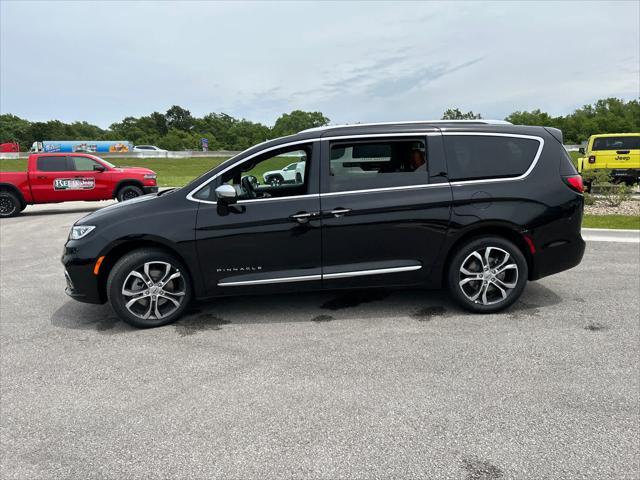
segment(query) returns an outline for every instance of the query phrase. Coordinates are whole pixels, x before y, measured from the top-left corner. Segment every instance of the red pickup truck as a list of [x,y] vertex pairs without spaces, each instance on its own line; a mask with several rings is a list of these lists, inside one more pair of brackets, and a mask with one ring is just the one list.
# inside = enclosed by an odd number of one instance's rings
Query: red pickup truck
[[144,194],[157,192],[157,174],[150,169],[135,167],[116,167],[103,159],[89,154],[65,153],[40,153],[29,155],[27,172],[0,172],[0,217],[9,217],[17,215],[29,204],[55,203],[69,201],[95,201],[115,198],[119,201],[128,200]]

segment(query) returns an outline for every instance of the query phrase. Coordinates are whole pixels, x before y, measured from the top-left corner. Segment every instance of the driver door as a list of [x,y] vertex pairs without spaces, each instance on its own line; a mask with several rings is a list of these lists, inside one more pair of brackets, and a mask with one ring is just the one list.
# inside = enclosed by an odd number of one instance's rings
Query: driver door
[[[222,171],[214,180],[193,195],[193,199],[200,202],[196,225],[196,242],[202,273],[209,295],[241,294],[317,289],[321,287],[321,233],[319,183],[319,142],[308,142],[282,147],[274,147],[247,157],[226,171]],[[305,165],[298,170],[304,174],[295,181],[275,186],[263,183],[263,173],[283,168],[294,162]],[[238,194],[238,203],[227,205],[218,202],[214,189],[225,183],[232,185]]]

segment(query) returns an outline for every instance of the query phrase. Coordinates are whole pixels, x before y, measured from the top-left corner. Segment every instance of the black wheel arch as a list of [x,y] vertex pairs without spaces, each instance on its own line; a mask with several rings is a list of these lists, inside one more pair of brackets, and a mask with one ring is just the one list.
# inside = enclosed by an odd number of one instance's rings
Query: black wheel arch
[[15,195],[21,203],[21,208],[23,209],[26,207],[27,203],[24,198],[22,194],[18,188],[15,185],[7,183],[0,183],[0,191],[6,191],[11,193]]
[[112,198],[116,198],[121,188],[128,186],[134,186],[139,188],[144,191],[144,187],[143,183],[139,180],[133,179],[125,179],[119,181],[114,188],[112,194]]
[[515,225],[505,222],[483,222],[462,229],[456,232],[449,240],[446,247],[442,253],[443,262],[439,265],[441,270],[440,275],[442,285],[446,285],[446,279],[448,267],[453,257],[460,246],[476,238],[490,236],[495,236],[504,238],[510,241],[516,245],[525,257],[530,276],[532,271],[533,257],[529,246],[525,237],[525,232],[520,228]]
[[180,260],[187,270],[187,274],[194,289],[194,297],[198,297],[203,287],[198,276],[194,275],[189,263],[176,247],[165,239],[155,238],[131,239],[124,239],[114,242],[108,246],[100,253],[98,258],[104,256],[104,260],[101,262],[98,278],[98,287],[100,299],[105,303],[107,300],[107,281],[110,273],[114,265],[125,255],[133,251],[143,248],[154,248],[165,252],[175,257]]

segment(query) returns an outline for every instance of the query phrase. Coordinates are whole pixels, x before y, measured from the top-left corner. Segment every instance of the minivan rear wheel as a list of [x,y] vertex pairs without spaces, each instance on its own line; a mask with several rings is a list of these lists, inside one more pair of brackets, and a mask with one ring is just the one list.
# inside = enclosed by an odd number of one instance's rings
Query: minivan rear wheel
[[454,255],[449,266],[448,275],[448,285],[453,298],[464,308],[475,313],[491,313],[499,311],[513,304],[520,296],[526,284],[528,276],[528,268],[526,259],[520,249],[510,241],[501,237],[489,236],[474,239],[462,245]]
[[107,283],[107,293],[113,309],[119,317],[129,324],[139,328],[157,327],[174,322],[184,313],[192,297],[192,287],[186,267],[176,257],[160,249],[145,248],[128,253],[115,264],[109,275]]

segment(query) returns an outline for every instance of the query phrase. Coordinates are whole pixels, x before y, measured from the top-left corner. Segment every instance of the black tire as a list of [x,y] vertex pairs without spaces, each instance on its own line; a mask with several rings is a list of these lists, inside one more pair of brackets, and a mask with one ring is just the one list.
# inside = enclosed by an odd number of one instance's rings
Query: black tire
[[268,177],[267,182],[270,186],[275,187],[282,185],[283,181],[283,177],[282,177],[278,175],[276,175]]
[[[137,328],[148,328],[162,326],[172,323],[182,316],[192,298],[193,292],[189,274],[183,263],[174,256],[162,250],[153,248],[143,248],[126,254],[116,262],[109,275],[107,283],[107,294],[114,312],[124,321]],[[134,270],[151,280],[145,285],[143,279],[132,273]],[[128,308],[126,304],[135,298],[139,299]],[[124,295],[123,288],[128,292],[134,292],[139,295]],[[179,276],[167,282],[167,278],[174,276],[177,272]],[[171,266],[171,270],[166,270],[166,264]],[[145,270],[145,264],[149,265],[149,270]],[[148,318],[143,318],[148,311]],[[161,315],[156,316],[155,310]],[[169,296],[176,301],[170,300]],[[178,302],[179,306],[174,305]]]
[[0,191],[0,218],[5,218],[17,216],[24,208],[22,203],[17,196],[13,193],[9,191]]
[[300,184],[303,183],[303,180],[301,175],[298,171],[296,174],[296,183]]
[[134,185],[126,185],[119,189],[116,197],[119,202],[127,201],[132,199],[143,195],[144,193],[142,189]]
[[[447,280],[449,289],[454,300],[466,310],[476,313],[493,313],[504,309],[513,304],[521,295],[526,285],[528,276],[528,267],[526,259],[520,249],[510,241],[504,238],[495,236],[475,237],[464,244],[455,252],[448,269]],[[489,249],[489,268],[485,270],[486,258],[487,249]],[[470,274],[461,273],[462,264]],[[479,253],[481,260],[473,252]],[[505,257],[503,252],[507,253],[509,257]],[[517,268],[510,266],[514,264]],[[488,301],[486,305],[484,299]]]

